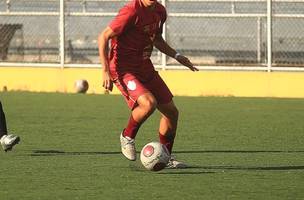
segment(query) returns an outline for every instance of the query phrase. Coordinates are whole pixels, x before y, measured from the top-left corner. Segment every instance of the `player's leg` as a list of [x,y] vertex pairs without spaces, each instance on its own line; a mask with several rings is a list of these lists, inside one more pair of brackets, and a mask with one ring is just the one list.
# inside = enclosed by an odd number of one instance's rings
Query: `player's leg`
[[160,143],[164,144],[167,148],[171,154],[171,158],[168,164],[167,163],[167,168],[185,168],[188,166],[184,163],[176,160],[172,155],[172,150],[174,142],[176,135],[177,126],[178,122],[179,112],[173,101],[170,102],[166,104],[158,104],[157,109],[161,112],[161,116],[159,130],[159,135]]
[[120,136],[121,148],[123,155],[132,161],[136,160],[135,139],[137,133],[142,123],[153,113],[156,108],[157,103],[155,98],[151,92],[134,76],[131,74],[127,74],[114,81],[114,82],[117,87],[121,92],[125,99],[128,105],[131,110],[131,113],[127,124]]
[[0,143],[4,151],[7,151],[12,150],[13,146],[19,143],[20,139],[19,136],[14,135],[12,134],[8,135],[7,132],[7,128],[5,115],[2,107],[1,100],[0,103]]
[[[160,111],[161,115],[159,130],[159,136],[160,142],[166,146],[171,154],[176,134],[177,126],[178,122],[179,112],[173,101],[173,96],[171,92],[165,83],[160,76],[156,73],[153,80],[150,81],[149,84],[146,84],[147,88],[152,92],[156,99],[158,103],[157,108]],[[167,167],[174,168],[185,168],[186,166],[184,163],[177,161],[171,155],[171,159]]]
[[5,115],[3,110],[1,102],[0,103],[0,140],[1,138],[1,137],[7,134],[7,130],[6,121]]
[[135,138],[138,131],[142,123],[153,113],[156,108],[156,101],[153,95],[149,92],[147,92],[138,97],[135,108],[132,111],[128,122],[126,127],[121,134],[120,138],[121,144],[121,149],[124,156],[128,159],[132,161],[136,160]]
[[178,115],[178,111],[173,101],[173,96],[171,92],[165,83],[159,75],[158,73],[155,73],[153,79],[150,80],[149,83],[145,84],[148,89],[152,92],[155,97],[158,104],[157,105],[157,109],[160,111],[161,115],[159,131],[159,134],[160,142],[166,146],[170,153],[171,153],[173,145],[177,127]]
[[178,120],[179,112],[175,105],[173,101],[170,102],[166,104],[159,104],[157,107],[161,114],[160,124],[159,129],[159,134],[160,142],[166,146],[170,153],[171,155],[176,133]]
[[138,97],[136,101],[136,104],[132,111],[127,125],[123,133],[124,136],[134,139],[142,123],[153,113],[156,108],[157,103],[155,98],[152,93],[148,92],[146,92]]

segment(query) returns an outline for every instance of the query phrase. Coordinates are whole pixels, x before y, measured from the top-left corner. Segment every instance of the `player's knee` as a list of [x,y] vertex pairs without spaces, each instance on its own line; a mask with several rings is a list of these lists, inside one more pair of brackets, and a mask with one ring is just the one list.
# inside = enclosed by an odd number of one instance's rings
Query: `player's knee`
[[149,99],[145,102],[145,106],[146,108],[149,112],[153,112],[156,108],[157,105],[157,101],[153,98],[154,99]]
[[150,113],[154,111],[156,109],[157,103],[156,99],[152,96],[147,96],[143,98],[142,98],[140,102],[140,106],[142,106],[146,111]]

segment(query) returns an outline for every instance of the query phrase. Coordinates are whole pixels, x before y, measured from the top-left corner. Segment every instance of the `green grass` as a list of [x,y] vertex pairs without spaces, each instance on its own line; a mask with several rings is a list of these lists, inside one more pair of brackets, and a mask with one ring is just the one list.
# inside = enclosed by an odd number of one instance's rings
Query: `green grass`
[[[128,161],[120,154],[119,135],[129,116],[129,112],[121,96],[42,93],[9,92],[0,94],[5,111],[10,131],[21,136],[22,141],[13,152],[5,153],[0,151],[0,200],[70,200],[77,199],[81,200],[154,199],[178,199],[187,200],[200,199],[209,200],[236,199],[245,200],[250,199],[291,200],[304,199],[304,99],[240,98],[196,97],[175,97],[175,101],[180,111],[180,122],[174,150],[177,158],[190,164],[192,168],[176,170],[164,170],[157,173],[144,170],[139,161],[133,162]],[[157,139],[159,114],[156,112],[141,128],[136,141],[138,151],[146,143]]]

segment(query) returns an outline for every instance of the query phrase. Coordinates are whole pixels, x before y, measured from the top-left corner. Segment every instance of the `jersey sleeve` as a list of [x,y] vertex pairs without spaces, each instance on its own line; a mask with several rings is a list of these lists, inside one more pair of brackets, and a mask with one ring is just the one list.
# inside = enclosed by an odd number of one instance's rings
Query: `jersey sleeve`
[[126,6],[121,9],[120,10],[116,17],[110,22],[109,27],[118,35],[119,35],[125,30],[129,27],[133,25],[135,22],[135,13],[134,9],[131,8],[127,6]]
[[161,10],[159,13],[161,20],[160,24],[161,23],[157,32],[157,34],[162,34],[163,32],[163,26],[167,18],[167,13],[165,8],[163,6]]

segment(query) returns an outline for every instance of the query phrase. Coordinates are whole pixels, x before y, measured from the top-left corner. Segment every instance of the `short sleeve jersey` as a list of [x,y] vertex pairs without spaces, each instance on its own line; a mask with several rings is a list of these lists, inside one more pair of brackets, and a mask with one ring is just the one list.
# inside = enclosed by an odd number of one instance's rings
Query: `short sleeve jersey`
[[145,7],[140,0],[133,0],[122,8],[114,19],[108,26],[118,35],[111,40],[111,48],[109,57],[110,63],[110,69],[112,77],[116,77],[120,74],[128,73],[128,72],[141,75],[154,71],[154,68],[151,62],[150,58],[153,48],[153,44],[156,34],[161,34],[162,32],[163,25],[167,17],[165,8],[160,3],[156,2],[155,8],[151,10]]

